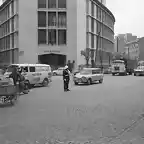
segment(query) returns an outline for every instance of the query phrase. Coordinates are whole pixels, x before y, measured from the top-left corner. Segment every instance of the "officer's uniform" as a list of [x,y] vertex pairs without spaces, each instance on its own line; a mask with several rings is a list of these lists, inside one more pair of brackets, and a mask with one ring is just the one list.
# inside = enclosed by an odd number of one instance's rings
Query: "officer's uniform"
[[65,66],[65,69],[63,71],[63,75],[64,87],[64,91],[69,91],[69,87],[68,89],[69,85],[70,77],[70,73],[68,69],[68,66]]

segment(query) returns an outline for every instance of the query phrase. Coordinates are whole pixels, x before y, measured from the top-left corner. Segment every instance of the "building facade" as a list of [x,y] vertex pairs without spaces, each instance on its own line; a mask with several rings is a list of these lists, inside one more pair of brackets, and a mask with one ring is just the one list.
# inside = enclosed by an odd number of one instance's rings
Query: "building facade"
[[125,46],[125,53],[128,55],[130,55],[128,56],[132,59],[136,59],[140,61],[142,60],[143,62],[144,58],[144,48],[143,50],[144,42],[144,37],[140,38],[138,38],[138,39],[131,42],[128,42]]
[[125,44],[129,42],[131,42],[137,40],[137,36],[130,34],[132,33],[127,33],[125,34],[120,34],[115,37],[115,52],[124,52],[125,50]]
[[6,0],[0,7],[0,64],[21,63],[38,63],[36,62],[47,63],[53,65],[64,65],[68,61],[74,62],[76,66],[77,65],[85,63],[85,59],[81,56],[80,51],[87,48],[94,49],[98,49],[103,51],[103,61],[108,63],[109,55],[113,52],[114,46],[114,27],[115,19],[113,15],[102,3],[97,0],[30,0],[32,1],[26,0],[21,1],[19,0]]

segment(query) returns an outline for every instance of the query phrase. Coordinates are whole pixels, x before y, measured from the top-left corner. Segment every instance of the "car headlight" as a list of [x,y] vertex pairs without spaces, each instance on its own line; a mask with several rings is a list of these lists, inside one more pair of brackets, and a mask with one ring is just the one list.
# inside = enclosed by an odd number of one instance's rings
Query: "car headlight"
[[82,79],[82,81],[86,82],[87,80],[87,78],[85,77],[80,78]]

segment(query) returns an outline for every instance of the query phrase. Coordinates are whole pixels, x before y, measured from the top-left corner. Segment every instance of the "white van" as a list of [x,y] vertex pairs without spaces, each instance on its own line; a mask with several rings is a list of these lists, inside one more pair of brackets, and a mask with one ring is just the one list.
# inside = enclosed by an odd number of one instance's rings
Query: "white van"
[[25,76],[26,79],[32,87],[37,84],[42,84],[43,86],[47,86],[50,81],[51,83],[52,74],[50,65],[42,64],[11,64],[7,69],[7,70],[4,75],[6,76],[10,75],[13,69],[13,67],[17,67],[25,69],[23,70],[25,71],[21,73]]

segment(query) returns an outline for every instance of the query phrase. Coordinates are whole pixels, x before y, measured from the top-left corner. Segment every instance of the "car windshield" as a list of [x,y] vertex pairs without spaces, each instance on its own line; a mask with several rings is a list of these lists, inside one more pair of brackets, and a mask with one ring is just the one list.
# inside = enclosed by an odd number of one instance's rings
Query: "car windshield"
[[86,74],[84,75],[88,74],[91,74],[92,71],[88,69],[83,69],[85,70],[80,71],[80,74]]

